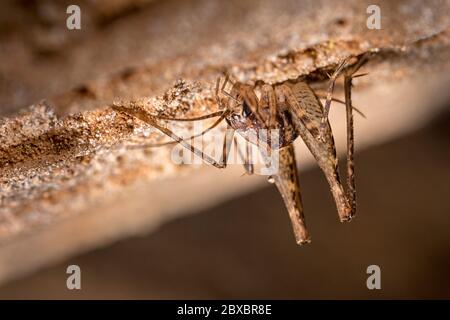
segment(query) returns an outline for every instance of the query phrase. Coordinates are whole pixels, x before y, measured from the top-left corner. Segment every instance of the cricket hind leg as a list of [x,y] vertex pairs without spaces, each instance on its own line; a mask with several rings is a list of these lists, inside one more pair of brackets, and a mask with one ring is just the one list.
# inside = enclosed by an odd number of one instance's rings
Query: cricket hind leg
[[279,150],[279,169],[277,173],[271,176],[282,196],[286,207],[288,211],[297,244],[305,244],[310,242],[310,237],[306,225],[305,218],[303,212],[303,206],[300,191],[299,179],[295,156],[294,146],[291,144]]
[[[326,122],[325,131],[322,137],[327,139],[319,139],[319,127],[323,114],[323,109],[320,102],[310,87],[305,83],[300,82],[295,85],[291,91],[284,90],[293,122],[303,140],[313,155],[324,174],[327,180],[337,208],[340,221],[347,221],[351,219],[351,210],[343,187],[340,180],[338,169],[338,164],[333,134],[327,118]],[[305,115],[309,116],[306,119]]]
[[356,213],[356,187],[355,183],[354,162],[354,135],[353,110],[351,95],[352,79],[359,75],[354,75],[367,61],[367,55],[363,55],[352,69],[345,73],[344,80],[345,103],[346,109],[347,133],[347,147],[346,176],[347,192],[346,192],[349,203],[352,210],[351,214],[352,218]]

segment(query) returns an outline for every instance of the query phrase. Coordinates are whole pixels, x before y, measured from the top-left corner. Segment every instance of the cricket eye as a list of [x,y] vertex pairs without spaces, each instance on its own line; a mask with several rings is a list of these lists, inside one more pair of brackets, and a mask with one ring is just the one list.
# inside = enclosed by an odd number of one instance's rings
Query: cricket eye
[[247,103],[244,100],[243,104],[242,115],[246,117],[247,117],[251,114],[251,110]]

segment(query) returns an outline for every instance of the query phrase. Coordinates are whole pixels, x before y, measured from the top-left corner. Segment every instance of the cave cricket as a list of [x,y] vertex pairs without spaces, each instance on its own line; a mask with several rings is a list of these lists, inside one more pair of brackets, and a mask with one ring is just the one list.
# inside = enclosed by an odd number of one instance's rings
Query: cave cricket
[[[355,74],[367,60],[367,53],[359,57],[349,57],[341,62],[330,77],[326,95],[319,96],[305,81],[285,82],[273,85],[266,84],[260,85],[260,98],[255,91],[255,86],[231,81],[227,74],[223,82],[218,77],[215,89],[215,96],[220,111],[198,117],[185,119],[181,118],[156,117],[140,108],[133,108],[118,104],[113,105],[113,109],[137,118],[156,128],[174,140],[159,145],[178,143],[200,157],[206,162],[218,168],[225,168],[232,141],[236,144],[235,136],[236,132],[249,142],[257,145],[262,154],[268,155],[274,147],[278,153],[278,171],[269,177],[269,182],[274,182],[282,196],[290,217],[296,241],[299,245],[311,242],[305,221],[293,141],[300,136],[314,157],[326,178],[336,205],[340,222],[350,221],[356,212],[356,194],[354,168],[354,143],[353,110],[360,111],[352,106],[351,95],[352,79],[365,74]],[[339,175],[335,144],[328,116],[332,100],[346,105],[347,132],[346,191],[343,186]],[[219,161],[204,153],[187,140],[205,134],[224,120],[228,123],[223,143],[222,155]],[[208,119],[208,118],[219,117],[210,127],[199,134],[187,138],[183,138],[161,125],[155,120],[194,121]],[[345,102],[332,97],[336,79],[340,74],[344,74],[344,86]],[[246,173],[251,174],[255,173],[248,149],[246,154],[240,156],[245,158],[244,165]],[[254,132],[277,130],[276,142],[267,135],[254,134]],[[351,59],[357,59],[352,65],[348,64]],[[326,99],[324,107],[319,98]],[[226,90],[228,84],[231,84],[231,91]],[[268,139],[260,139],[262,135]]]

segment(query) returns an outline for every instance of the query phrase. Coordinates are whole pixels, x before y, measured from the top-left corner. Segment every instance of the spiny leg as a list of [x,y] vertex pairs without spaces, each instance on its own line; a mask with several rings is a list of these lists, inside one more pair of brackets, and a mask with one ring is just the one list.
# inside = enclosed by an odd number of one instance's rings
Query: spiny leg
[[338,67],[334,72],[330,79],[329,87],[327,91],[327,97],[326,102],[324,107],[322,120],[320,126],[320,136],[319,136],[321,140],[324,140],[324,134],[326,130],[327,122],[333,94],[336,79],[347,63],[348,59],[345,59]]
[[[235,131],[231,126],[227,126],[227,130],[226,130],[224,138],[221,158],[221,162],[214,166],[220,168],[227,168],[228,158],[231,149],[231,145]],[[179,143],[185,146],[180,142],[184,142],[190,139],[191,141],[195,138],[203,135],[218,125],[222,121],[224,117],[219,119],[213,125],[205,130],[199,134],[191,136],[192,137],[182,138],[182,141],[178,140],[173,141],[164,143],[165,145],[170,144]],[[214,165],[215,164],[210,162],[207,158],[212,159],[212,158],[202,152],[202,151],[198,150],[198,152],[201,152],[201,158]],[[190,149],[194,154],[199,155],[199,154],[195,152]],[[196,148],[191,143],[191,148]]]
[[[366,116],[361,110],[354,106],[352,106],[352,109],[360,115],[361,117],[366,118]],[[321,92],[314,91],[319,99],[327,100],[327,96],[326,95],[322,95]],[[333,97],[331,100],[340,104],[345,105],[345,101]],[[355,78],[355,76],[352,77]]]
[[[231,149],[231,144],[233,140],[235,129],[228,125],[224,138],[223,146],[220,165],[223,166],[220,168],[226,168],[227,164],[228,157]],[[200,133],[186,138],[182,138],[183,141],[192,140],[197,137],[202,136],[206,133],[211,130],[219,124],[225,117],[222,117],[216,121],[213,125],[207,128],[207,129]],[[140,148],[153,147],[166,145],[180,143],[182,142],[178,140],[173,140],[175,141],[166,142],[158,144],[147,145],[141,146],[136,146]],[[206,157],[210,158],[206,154],[202,153],[202,158]],[[209,162],[206,158],[205,161]],[[198,155],[195,151],[194,153]],[[193,148],[192,142],[191,145]]]
[[160,126],[154,121],[150,119],[149,118],[146,122],[153,126],[171,138],[176,141],[185,148],[189,150],[196,155],[210,164],[216,167],[221,169],[226,167],[221,163],[219,163],[211,157],[206,154],[202,151],[191,144],[187,142],[182,138],[178,136],[173,132],[171,130],[164,127]]
[[[227,135],[225,136],[223,153],[221,159],[221,163],[218,163],[212,158],[196,148],[191,144],[187,143],[186,140],[191,140],[197,137],[202,136],[214,128],[224,120],[229,113],[229,111],[227,110],[215,112],[207,115],[191,118],[174,118],[161,116],[157,119],[172,121],[197,121],[219,116],[220,117],[215,123],[199,134],[193,135],[186,138],[181,138],[167,128],[162,127],[157,124],[154,117],[139,109],[134,109],[126,108],[123,106],[115,105],[111,107],[115,110],[123,112],[136,117],[150,124],[173,139],[174,141],[127,147],[130,149],[157,147],[178,143],[206,161],[207,162],[219,168],[223,168],[226,167],[226,159],[228,156],[230,144],[230,141],[227,148],[226,145],[227,141],[232,139],[232,135],[234,134],[234,129],[231,134],[231,138],[227,140]],[[216,89],[216,98],[219,108],[223,109],[218,95],[220,82],[220,76],[217,80]],[[223,91],[229,79],[227,75],[222,87],[222,91]],[[230,135],[229,129],[226,134]]]
[[[138,149],[151,148],[158,147],[175,144],[179,143],[180,142],[173,140],[172,141],[168,141],[164,142],[149,144],[143,144],[139,145],[127,146],[126,148],[131,150],[134,149]],[[183,140],[191,140],[195,138],[200,137],[204,135],[208,132],[216,127],[222,122],[224,118],[223,116],[223,112],[221,112],[221,117],[217,120],[209,127],[200,133],[198,134],[193,135],[189,137],[183,138]],[[215,117],[215,115],[211,114],[210,117]],[[201,120],[203,120],[199,117],[195,119]],[[181,121],[187,121],[189,120],[185,119]],[[174,118],[170,119],[174,121]],[[195,120],[190,120],[193,121],[197,121]]]
[[[158,124],[155,118],[140,108],[128,108],[121,106],[116,105],[111,108],[117,111],[123,112],[127,114],[135,117],[151,125],[159,130],[177,142],[185,148],[189,150],[193,153],[201,158],[208,163],[220,169],[224,168],[223,164],[218,162],[211,157],[204,153],[199,149],[187,142],[181,137],[177,135],[169,129],[162,126]],[[227,112],[223,112],[222,116],[220,117],[218,121],[222,121],[227,116]]]
[[[306,83],[300,82],[293,87],[291,91],[285,90],[285,99],[288,103],[289,111],[291,113],[293,124],[300,134],[303,140],[321,168],[330,186],[330,190],[335,201],[339,216],[341,221],[346,221],[350,220],[351,209],[349,204],[343,187],[340,181],[337,163],[337,160],[333,135],[327,118],[326,122],[325,141],[319,139],[318,127],[322,119],[323,113],[322,105],[310,87]],[[305,115],[309,115],[306,121],[305,120]]]
[[279,168],[278,173],[272,176],[278,189],[281,194],[288,211],[292,225],[297,244],[302,244],[309,243],[310,239],[303,213],[303,206],[300,191],[300,187],[294,148],[292,144],[291,144],[283,148],[279,149]]
[[[223,116],[225,111],[218,111],[203,116],[188,118],[181,118],[161,116],[153,116],[161,120],[171,121],[190,122],[209,119],[214,117]],[[127,146],[127,149],[138,149],[158,147],[174,144],[178,143],[178,141],[169,141],[165,142],[150,144],[146,144],[134,146]],[[194,135],[183,139],[183,140],[187,140],[202,136],[214,128],[222,121],[224,117],[222,117],[211,126],[199,134]],[[118,105],[119,106],[112,106],[113,109],[125,111],[127,113],[123,107]],[[221,107],[221,102],[217,99],[219,107]],[[216,90],[216,98],[217,96],[217,89]],[[220,79],[219,77],[218,83]]]
[[352,209],[351,216],[354,216],[356,213],[356,188],[355,184],[354,163],[354,131],[353,116],[351,102],[351,98],[352,76],[345,76],[344,81],[344,86],[346,106],[347,133],[347,161],[346,165],[347,175],[347,197],[350,205]]
[[354,75],[367,61],[367,55],[363,55],[352,69],[347,72],[344,77],[344,83],[345,101],[346,109],[347,131],[347,163],[346,167],[347,171],[347,195],[349,203],[352,209],[352,216],[356,215],[356,190],[354,168],[354,131],[353,114],[352,110],[354,109],[352,106],[351,92],[352,86],[352,80],[355,76]]

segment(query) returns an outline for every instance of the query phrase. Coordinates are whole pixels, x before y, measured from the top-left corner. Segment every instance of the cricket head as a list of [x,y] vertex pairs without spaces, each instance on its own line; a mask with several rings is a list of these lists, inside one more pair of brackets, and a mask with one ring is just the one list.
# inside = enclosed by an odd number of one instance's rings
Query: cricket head
[[250,117],[258,107],[258,97],[254,91],[252,86],[237,82],[234,83],[230,93],[228,106],[231,113],[239,115],[243,117]]

